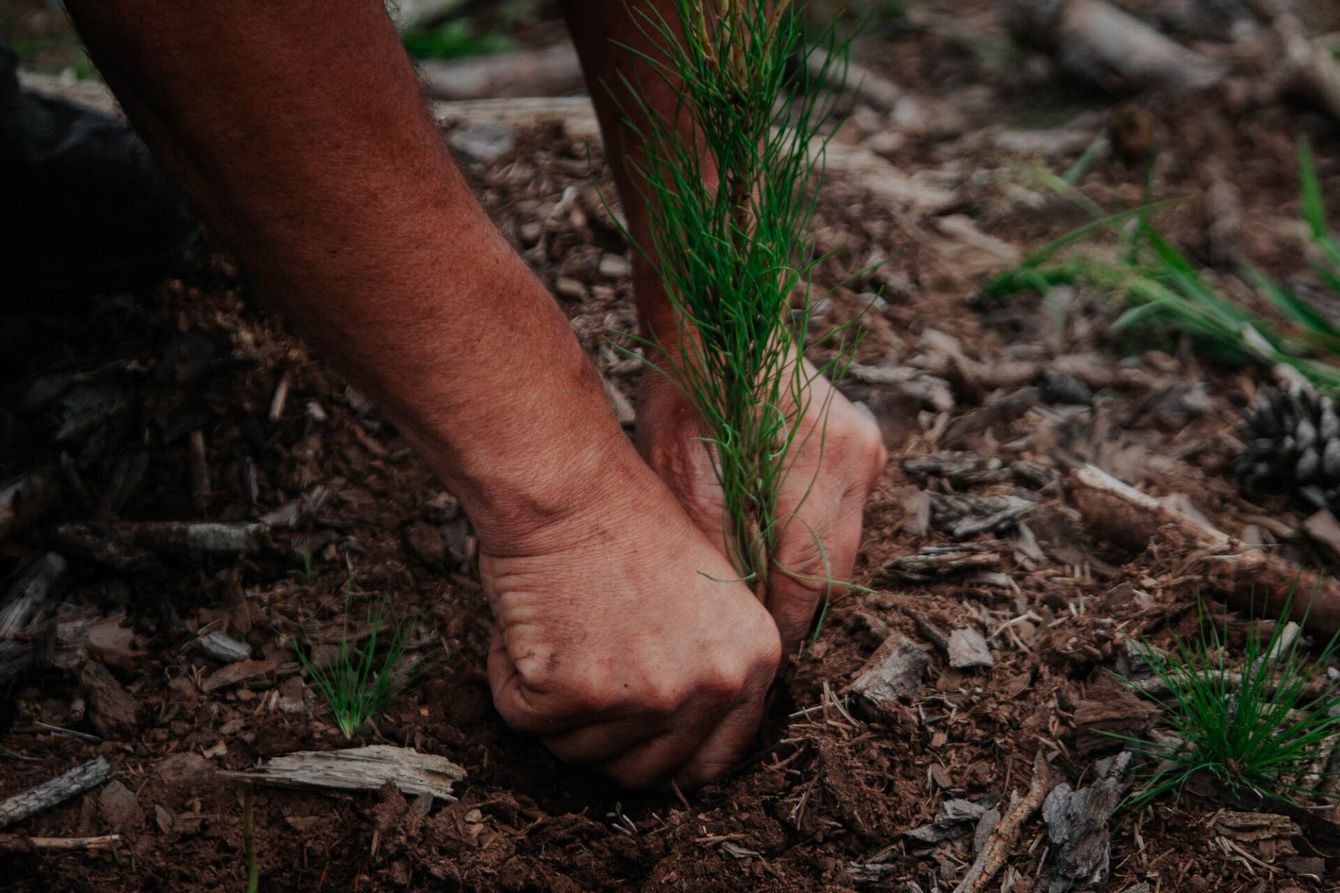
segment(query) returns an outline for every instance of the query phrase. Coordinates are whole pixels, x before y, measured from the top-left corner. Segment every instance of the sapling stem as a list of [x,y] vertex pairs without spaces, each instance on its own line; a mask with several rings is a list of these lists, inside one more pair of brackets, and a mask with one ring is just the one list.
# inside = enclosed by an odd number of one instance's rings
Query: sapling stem
[[[808,278],[816,262],[806,236],[816,203],[826,126],[835,96],[819,86],[842,81],[846,47],[834,49],[831,29],[819,38],[828,48],[823,66],[809,66],[801,19],[788,0],[674,0],[668,19],[655,10],[636,12],[656,50],[641,55],[647,70],[671,86],[677,105],[667,114],[637,99],[640,124],[630,115],[629,126],[642,138],[645,154],[634,170],[651,208],[650,245],[642,247],[657,270],[675,315],[677,332],[657,333],[663,369],[693,404],[724,500],[725,547],[742,579],[764,600],[775,559],[780,534],[792,517],[778,517],[779,492],[792,466],[794,449],[817,432],[821,450],[826,404],[810,419],[809,386],[818,375],[839,373],[845,367],[846,353],[816,370],[805,365],[811,306]],[[645,93],[628,84],[630,96]],[[793,311],[792,296],[802,297]]]

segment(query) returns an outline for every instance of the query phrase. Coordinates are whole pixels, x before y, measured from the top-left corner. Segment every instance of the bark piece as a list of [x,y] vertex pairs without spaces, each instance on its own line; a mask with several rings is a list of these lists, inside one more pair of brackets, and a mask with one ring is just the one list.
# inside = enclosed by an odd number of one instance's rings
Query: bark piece
[[958,488],[1001,482],[1010,479],[1010,471],[1000,458],[969,451],[943,450],[924,457],[904,459],[902,465],[904,471],[922,481],[932,477],[943,478]]
[[984,637],[980,632],[972,628],[955,629],[949,635],[947,649],[950,666],[957,669],[990,668],[994,666],[994,658]]
[[0,828],[20,821],[94,788],[110,777],[112,770],[110,763],[102,756],[72,769],[58,777],[0,802]]
[[962,799],[948,799],[942,803],[939,811],[930,824],[905,832],[904,837],[921,845],[932,845],[951,839],[957,838],[969,833],[987,812],[987,806]]
[[1340,630],[1340,580],[1306,570],[1279,555],[1251,549],[1216,528],[1139,491],[1094,466],[1083,466],[1072,473],[1069,481],[1071,498],[1092,533],[1137,551],[1147,548],[1156,534],[1187,551],[1188,571],[1200,570],[1206,588],[1221,595],[1237,608],[1277,617],[1289,603],[1293,618],[1311,631],[1329,639]]
[[926,547],[912,555],[900,556],[886,562],[883,566],[883,571],[893,577],[910,582],[932,582],[962,575],[997,569],[1003,564],[1005,556],[1011,548],[1009,544],[1001,540]]
[[134,670],[146,653],[133,648],[134,632],[129,628],[121,625],[122,617],[111,617],[93,624],[88,628],[85,646],[89,655],[104,664],[114,666],[124,670]]
[[857,673],[851,684],[851,691],[877,704],[892,699],[908,697],[915,692],[924,677],[930,659],[925,650],[900,633],[895,633],[885,640]]
[[224,772],[222,776],[242,781],[321,790],[376,791],[389,782],[405,794],[428,795],[442,800],[455,801],[452,785],[463,780],[466,774],[463,768],[443,757],[418,753],[415,749],[381,745],[372,745],[361,748],[326,752],[298,752],[274,758],[252,772]]
[[992,399],[979,408],[952,420],[938,440],[945,448],[954,449],[962,447],[970,440],[997,426],[1016,420],[1026,414],[1040,399],[1041,393],[1040,388],[1029,386]]
[[1117,750],[1123,743],[1112,735],[1137,737],[1146,733],[1157,710],[1150,704],[1143,701],[1123,685],[1109,679],[1104,679],[1090,687],[1085,699],[1076,708],[1073,720],[1076,753],[1081,756]]
[[205,693],[239,685],[245,682],[274,673],[279,668],[279,662],[274,660],[242,660],[222,667],[212,673],[201,682],[201,690]]
[[216,630],[196,638],[197,644],[204,653],[211,658],[222,663],[233,663],[247,660],[251,655],[251,646],[232,637],[220,631]]
[[1095,766],[1097,777],[1093,784],[1076,791],[1063,781],[1049,793],[1042,807],[1043,818],[1048,827],[1049,838],[1055,850],[1056,873],[1048,887],[1048,893],[1067,893],[1071,890],[1101,889],[1109,874],[1111,845],[1108,827],[1110,817],[1130,787],[1128,775],[1133,756],[1128,750],[1115,757],[1101,761]]
[[977,497],[961,495],[931,493],[930,497],[932,510],[931,519],[936,528],[948,533],[956,539],[964,540],[989,531],[1001,531],[1013,526],[1017,521],[1034,510],[1038,504],[1033,501],[1016,495]]
[[135,702],[120,684],[102,664],[95,661],[87,661],[80,675],[81,689],[88,703],[89,720],[100,735],[106,738],[117,739],[131,736],[138,726],[137,707]]
[[0,692],[17,683],[20,676],[44,664],[49,656],[52,628],[46,621],[48,597],[51,589],[66,571],[66,561],[57,553],[49,553],[34,562],[11,588],[0,611]]
[[99,795],[98,806],[99,814],[106,826],[117,833],[139,829],[144,824],[144,813],[135,794],[119,781],[114,779],[105,786]]

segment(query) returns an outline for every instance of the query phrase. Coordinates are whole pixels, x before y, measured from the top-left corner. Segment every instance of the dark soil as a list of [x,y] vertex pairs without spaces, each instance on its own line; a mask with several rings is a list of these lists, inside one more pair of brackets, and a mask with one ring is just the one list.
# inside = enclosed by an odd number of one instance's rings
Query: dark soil
[[[65,498],[43,521],[0,545],[0,581],[52,549],[69,559],[49,664],[15,693],[17,716],[0,743],[0,796],[24,790],[99,754],[109,758],[124,789],[99,789],[6,830],[32,836],[122,835],[103,852],[0,855],[8,890],[195,890],[244,888],[243,789],[217,776],[290,751],[348,747],[293,656],[292,642],[329,646],[349,599],[355,616],[382,596],[415,622],[414,654],[441,660],[427,679],[357,737],[447,756],[468,771],[455,803],[426,804],[396,792],[330,795],[254,788],[254,837],[262,890],[951,890],[973,860],[973,832],[929,846],[905,837],[954,797],[1004,809],[1028,787],[1037,752],[1050,758],[1052,779],[1080,787],[1118,743],[1091,730],[1095,715],[1148,725],[1110,674],[1129,665],[1125,641],[1196,632],[1199,587],[1168,551],[1121,552],[1091,533],[1059,484],[1066,469],[1090,461],[1152,494],[1182,496],[1220,528],[1318,566],[1336,557],[1299,532],[1307,512],[1282,495],[1244,493],[1233,471],[1238,415],[1269,372],[1207,361],[1174,335],[1109,337],[1114,308],[1081,293],[1065,306],[1034,297],[986,310],[974,306],[980,280],[1085,218],[1036,184],[1032,166],[1064,171],[1126,102],[1062,88],[1043,60],[1011,51],[984,3],[928,3],[955,13],[866,42],[859,55],[916,94],[916,111],[897,125],[859,111],[840,132],[954,198],[933,212],[872,197],[861,185],[835,176],[816,219],[828,322],[839,322],[882,295],[862,320],[861,362],[919,368],[947,379],[954,405],[947,411],[859,381],[845,386],[880,418],[893,457],[869,508],[857,580],[875,591],[839,599],[818,642],[788,668],[755,754],[728,779],[686,797],[632,794],[554,760],[539,744],[508,732],[492,709],[484,673],[489,611],[470,572],[472,541],[454,502],[394,430],[248,291],[225,253],[199,248],[180,276],[139,294],[98,295],[51,313],[39,299],[8,301],[0,323],[0,477],[52,465],[65,480]],[[1197,261],[1230,278],[1240,257],[1284,278],[1307,271],[1298,219],[1295,137],[1314,140],[1329,195],[1340,200],[1340,145],[1333,127],[1304,107],[1232,97],[1192,103],[1147,96],[1134,106],[1157,134],[1154,195],[1183,198],[1160,221]],[[627,279],[601,260],[627,251],[597,192],[611,193],[596,145],[549,124],[518,132],[517,149],[489,165],[463,160],[492,216],[557,294],[577,333],[616,391],[632,396],[640,369],[608,344],[634,324]],[[1319,828],[1242,832],[1236,817],[1255,808],[1211,789],[1113,818],[1110,890],[1337,890],[1340,849]],[[995,572],[912,583],[883,571],[884,562],[953,539],[925,521],[926,494],[1023,495],[1039,505],[1007,538]],[[240,557],[98,550],[119,522],[253,520],[298,501],[305,507],[266,550]],[[941,450],[947,425],[1034,383],[1020,415],[992,417],[954,448],[1025,470],[976,484],[904,472],[902,462]],[[930,649],[930,672],[910,698],[875,704],[846,692],[853,675],[893,632]],[[1044,823],[1030,818],[993,890],[1047,890],[1057,868]],[[1104,156],[1079,185],[1109,211],[1140,202],[1145,184],[1140,167]],[[992,668],[954,670],[934,638],[957,628],[983,632],[995,657]],[[196,638],[218,629],[248,644],[255,663],[229,681]],[[1035,380],[1003,384],[955,365],[940,332],[989,371],[1035,361]],[[1075,399],[1063,359],[1109,383]],[[1216,186],[1233,189],[1236,229],[1209,197]],[[1001,138],[1004,132],[1033,134],[1032,152]]]

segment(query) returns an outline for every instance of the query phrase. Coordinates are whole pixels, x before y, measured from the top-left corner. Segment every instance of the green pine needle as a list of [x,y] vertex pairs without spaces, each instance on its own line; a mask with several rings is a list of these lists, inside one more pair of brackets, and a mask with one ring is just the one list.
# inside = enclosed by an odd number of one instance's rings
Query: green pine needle
[[[658,269],[678,321],[678,342],[664,345],[669,353],[661,368],[675,380],[697,409],[725,505],[726,549],[740,575],[762,598],[774,561],[779,535],[791,517],[779,517],[778,495],[801,441],[807,437],[823,438],[823,425],[802,435],[798,422],[810,411],[810,384],[818,376],[840,377],[850,359],[850,349],[815,371],[804,365],[811,311],[809,276],[818,261],[808,239],[834,96],[819,87],[845,78],[845,45],[838,46],[830,28],[817,43],[827,48],[822,65],[808,66],[815,44],[806,45],[802,19],[786,0],[676,0],[670,21],[653,10],[639,12],[641,25],[657,50],[640,56],[654,77],[673,85],[678,107],[666,115],[637,98],[640,125],[629,120],[647,150],[636,171],[653,209],[648,255]],[[628,94],[640,98],[646,91],[628,83]],[[804,296],[797,311],[791,309],[792,293]],[[692,121],[691,134],[676,125]]]
[[[1098,219],[1048,244],[1018,266],[988,282],[983,289],[985,299],[1001,299],[1026,291],[1045,291],[1059,284],[1085,286],[1113,296],[1128,307],[1114,325],[1114,330],[1166,327],[1186,333],[1206,350],[1234,360],[1292,367],[1322,392],[1340,393],[1340,326],[1307,299],[1250,268],[1244,278],[1282,319],[1266,318],[1211,283],[1150,221],[1153,204]],[[1321,282],[1340,296],[1340,242],[1328,226],[1320,183],[1310,151],[1302,144],[1299,149],[1304,216],[1318,260],[1314,269]],[[1118,261],[1063,254],[1076,245],[1127,223],[1133,224],[1126,248]]]
[[1234,666],[1227,655],[1226,638],[1212,625],[1193,642],[1177,639],[1167,655],[1142,642],[1141,655],[1168,694],[1157,698],[1126,679],[1133,689],[1160,704],[1167,734],[1151,740],[1118,735],[1159,761],[1156,770],[1129,799],[1128,806],[1139,807],[1169,792],[1178,792],[1196,774],[1212,775],[1231,791],[1293,802],[1296,796],[1321,796],[1317,790],[1303,783],[1315,764],[1327,757],[1334,737],[1340,734],[1340,696],[1332,689],[1310,694],[1325,677],[1327,663],[1336,654],[1337,642],[1334,638],[1317,659],[1309,658],[1301,649],[1298,638],[1286,645],[1281,638],[1290,614],[1287,605],[1268,640],[1263,637],[1258,626],[1248,635],[1241,661]]
[[[356,731],[385,708],[417,680],[424,668],[422,664],[407,673],[398,666],[406,655],[412,624],[402,620],[392,620],[381,603],[369,607],[366,620],[369,634],[361,643],[350,634],[349,604],[346,600],[342,634],[336,654],[329,662],[317,665],[297,642],[293,643],[295,654],[311,681],[329,705],[338,727],[346,739],[352,738]],[[384,642],[387,629],[391,636],[380,659],[377,654],[379,638]]]

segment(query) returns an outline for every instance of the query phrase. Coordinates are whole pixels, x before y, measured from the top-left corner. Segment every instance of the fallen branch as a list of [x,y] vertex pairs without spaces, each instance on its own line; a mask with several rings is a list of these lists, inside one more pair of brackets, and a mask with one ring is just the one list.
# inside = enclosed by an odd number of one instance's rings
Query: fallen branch
[[418,64],[420,78],[432,99],[454,101],[487,98],[560,96],[582,91],[585,83],[577,54],[572,44],[566,42],[541,49],[465,58],[448,61],[423,61]]
[[270,544],[269,527],[262,523],[117,522],[105,524],[63,524],[56,528],[56,539],[64,548],[90,560],[122,570],[138,570],[152,565],[156,555],[189,555],[195,553],[255,554],[264,551]]
[[1227,72],[1218,63],[1178,44],[1149,25],[1104,0],[1011,0],[1005,11],[1006,25],[1017,39],[1052,52],[1063,69],[1105,89],[1120,91],[1160,88],[1175,92],[1194,92],[1210,88],[1222,81]]
[[23,820],[94,788],[111,776],[112,767],[105,758],[99,757],[73,769],[58,777],[0,802],[0,828]]
[[426,794],[444,800],[455,801],[451,785],[464,779],[466,774],[462,767],[440,756],[418,753],[415,749],[381,745],[372,745],[360,748],[326,752],[298,752],[274,758],[253,772],[221,772],[223,777],[246,782],[321,790],[376,791],[389,782],[406,794],[418,795]]
[[1024,823],[1036,813],[1048,791],[1049,765],[1040,750],[1035,756],[1032,779],[1028,790],[1022,798],[1013,804],[996,825],[963,879],[955,889],[953,893],[981,893],[1000,871],[1017,843]]
[[1206,587],[1241,609],[1278,617],[1288,604],[1293,619],[1327,639],[1340,631],[1340,582],[1333,577],[1308,571],[1279,555],[1250,549],[1211,525],[1187,515],[1130,486],[1094,466],[1082,466],[1070,476],[1070,496],[1092,532],[1100,537],[1142,552],[1158,534],[1170,538],[1174,544],[1185,548],[1193,564],[1198,564]]

